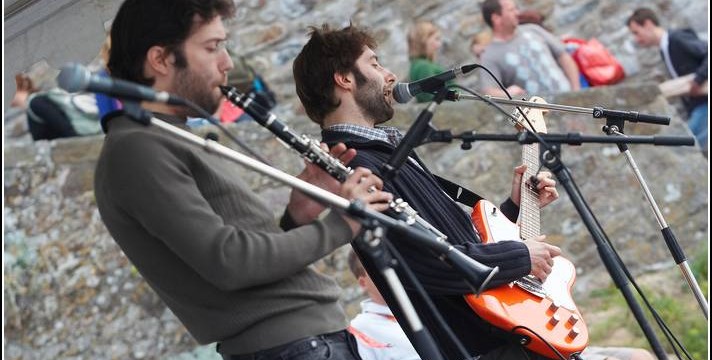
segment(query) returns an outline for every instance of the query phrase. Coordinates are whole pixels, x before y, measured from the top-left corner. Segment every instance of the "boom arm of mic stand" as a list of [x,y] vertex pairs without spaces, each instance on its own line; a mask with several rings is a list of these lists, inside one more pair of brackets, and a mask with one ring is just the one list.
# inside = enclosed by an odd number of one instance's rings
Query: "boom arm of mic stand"
[[[586,143],[592,143],[637,144],[651,144],[661,146],[691,146],[695,145],[695,138],[691,136],[636,136],[618,137],[583,135],[580,133],[574,133],[560,134],[551,133],[547,134],[537,134],[548,143],[556,143],[574,145],[580,145]],[[429,142],[451,142],[456,139],[462,140],[463,144],[463,149],[469,149],[472,143],[478,141],[501,141],[518,142],[521,144],[530,144],[538,142],[537,138],[528,132],[524,132],[517,134],[479,134],[474,131],[468,131],[458,134],[453,134],[450,130],[432,131],[427,140]]]
[[[515,100],[487,95],[483,96],[492,102],[500,104],[520,106],[532,108],[545,109],[576,113],[589,114],[596,118],[606,118],[610,116],[615,116],[623,120],[634,122],[640,122],[661,125],[669,125],[670,121],[670,117],[657,115],[641,114],[636,111],[628,111],[612,110],[601,107],[588,108],[548,103],[537,103],[524,100]],[[486,101],[476,96],[465,94],[458,92],[455,101],[464,100],[471,100]],[[452,98],[448,96],[448,101]]]

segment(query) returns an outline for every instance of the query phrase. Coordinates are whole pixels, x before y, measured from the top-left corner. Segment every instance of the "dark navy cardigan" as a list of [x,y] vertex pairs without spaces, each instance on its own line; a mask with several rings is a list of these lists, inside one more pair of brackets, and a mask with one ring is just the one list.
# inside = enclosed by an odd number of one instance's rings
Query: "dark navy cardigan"
[[[395,198],[401,198],[407,202],[427,221],[448,236],[448,240],[460,250],[474,259],[489,266],[500,266],[500,271],[491,284],[503,284],[524,276],[530,272],[530,259],[526,245],[517,241],[502,241],[491,244],[479,244],[469,216],[453,200],[444,193],[434,176],[425,168],[408,161],[400,170],[394,179],[384,184],[384,190],[392,193]],[[408,243],[408,239],[388,238],[399,251],[424,287],[442,316],[472,355],[485,353],[506,343],[501,332],[485,323],[469,308],[462,295],[473,292],[456,272],[428,251]],[[381,141],[373,141],[350,133],[324,130],[322,134],[324,142],[331,146],[339,142],[357,150],[356,158],[348,165],[353,168],[362,167],[371,169],[376,175],[380,175],[379,169],[390,157],[395,148],[391,145]],[[435,323],[423,301],[416,296],[408,281],[403,281],[409,296],[425,325],[431,332],[448,359],[458,359],[462,358],[448,339],[446,335]],[[516,218],[518,208],[509,200],[502,205],[502,211],[510,218]],[[393,299],[386,289],[384,296],[391,306]],[[377,285],[383,285],[377,275],[372,277]],[[394,308],[394,314],[401,320],[400,309]]]

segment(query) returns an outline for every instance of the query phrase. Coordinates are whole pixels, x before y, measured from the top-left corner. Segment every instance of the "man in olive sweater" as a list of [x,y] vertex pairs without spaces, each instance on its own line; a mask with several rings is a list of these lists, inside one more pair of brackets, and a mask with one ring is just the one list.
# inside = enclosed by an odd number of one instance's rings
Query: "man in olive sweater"
[[[152,127],[135,123],[129,114],[116,113],[105,121],[106,139],[96,170],[95,189],[97,204],[103,220],[112,236],[149,284],[200,343],[219,342],[218,350],[225,359],[279,358],[284,359],[358,359],[352,340],[344,330],[348,326],[339,303],[340,289],[332,278],[318,273],[310,264],[350,241],[360,229],[360,224],[320,205],[298,192],[293,192],[287,210],[291,230],[286,232],[279,228],[268,205],[252,192],[240,176],[245,169]],[[216,111],[221,96],[218,86],[224,84],[232,63],[223,45],[227,36],[221,20],[234,12],[232,0],[126,0],[113,21],[111,33],[112,47],[108,68],[113,76],[147,85],[190,99],[209,112]],[[317,168],[308,165],[300,177],[350,199],[359,198],[371,208],[381,212],[392,196],[379,190],[383,184],[366,169],[359,169],[342,185]],[[142,105],[157,117],[177,126],[184,126],[187,116],[196,116],[188,109],[152,103]],[[331,148],[331,154],[348,162],[356,154],[342,144]]]

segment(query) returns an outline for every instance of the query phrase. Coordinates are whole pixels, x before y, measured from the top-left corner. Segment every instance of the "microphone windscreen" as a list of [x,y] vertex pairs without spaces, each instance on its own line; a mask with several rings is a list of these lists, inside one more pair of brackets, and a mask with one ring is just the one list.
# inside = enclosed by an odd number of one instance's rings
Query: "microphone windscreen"
[[396,83],[393,89],[393,97],[396,102],[404,104],[410,101],[414,97],[410,93],[408,89],[408,83]]
[[79,64],[71,63],[62,67],[62,68],[57,78],[58,86],[68,92],[73,92],[84,91],[88,85],[90,76],[89,71]]

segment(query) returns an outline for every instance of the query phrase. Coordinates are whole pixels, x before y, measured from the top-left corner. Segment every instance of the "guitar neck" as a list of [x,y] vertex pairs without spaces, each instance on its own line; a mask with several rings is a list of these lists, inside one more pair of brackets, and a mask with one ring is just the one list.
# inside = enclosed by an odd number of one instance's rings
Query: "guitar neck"
[[527,144],[522,147],[522,155],[523,161],[527,168],[522,181],[521,189],[520,212],[519,223],[520,221],[520,236],[524,239],[528,239],[540,235],[540,214],[538,194],[535,187],[532,188],[528,179],[535,175],[539,167],[539,146],[536,144]]

